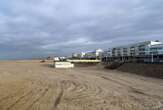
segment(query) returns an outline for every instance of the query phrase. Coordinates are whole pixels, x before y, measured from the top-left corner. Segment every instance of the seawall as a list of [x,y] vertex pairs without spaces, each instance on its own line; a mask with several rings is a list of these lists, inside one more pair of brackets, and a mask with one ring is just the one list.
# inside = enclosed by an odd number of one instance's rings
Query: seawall
[[148,64],[134,63],[124,63],[124,64],[117,68],[117,70],[124,72],[128,72],[133,73],[140,75],[146,76],[159,78],[163,79],[163,64]]
[[112,65],[108,65],[107,68],[112,69],[119,70],[117,71],[127,72],[139,75],[147,76],[152,77],[159,78],[163,79],[163,64],[150,64],[134,63],[120,63],[122,64],[113,63]]

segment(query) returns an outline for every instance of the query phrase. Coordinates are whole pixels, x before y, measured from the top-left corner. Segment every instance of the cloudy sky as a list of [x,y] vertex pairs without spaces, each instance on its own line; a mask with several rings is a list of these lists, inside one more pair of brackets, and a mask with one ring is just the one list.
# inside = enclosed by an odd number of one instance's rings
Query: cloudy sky
[[78,52],[82,50],[86,51],[91,50],[98,48],[102,48],[106,49],[110,47],[142,41],[149,40],[158,40],[163,41],[163,0],[0,0],[0,59],[9,59],[28,58],[44,56],[51,55],[69,55],[73,52]]

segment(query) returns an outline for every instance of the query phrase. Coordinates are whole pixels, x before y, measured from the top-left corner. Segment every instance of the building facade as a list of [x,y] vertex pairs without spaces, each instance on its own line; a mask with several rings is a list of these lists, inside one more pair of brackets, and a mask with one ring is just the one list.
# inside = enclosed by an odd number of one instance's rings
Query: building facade
[[86,52],[76,53],[72,54],[73,59],[74,58],[83,59],[101,59],[103,51],[102,49],[95,49],[97,50]]
[[136,44],[127,45],[119,47],[115,47],[111,49],[105,50],[102,55],[104,60],[107,61],[105,60],[109,61],[113,60],[113,61],[115,60],[126,61],[130,61],[147,62],[154,62],[157,56],[157,60],[158,62],[158,57],[160,57],[159,60],[162,57],[163,53],[163,44],[161,42],[157,41],[144,41],[146,42],[134,43]]
[[80,52],[82,53],[74,53],[72,54],[72,58],[74,58],[81,59],[85,57],[86,53],[84,52]]

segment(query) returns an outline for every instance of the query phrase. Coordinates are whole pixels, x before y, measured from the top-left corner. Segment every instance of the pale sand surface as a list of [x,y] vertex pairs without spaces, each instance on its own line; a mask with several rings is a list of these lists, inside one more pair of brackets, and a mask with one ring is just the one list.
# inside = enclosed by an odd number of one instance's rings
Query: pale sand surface
[[73,69],[55,69],[48,66],[52,62],[41,63],[38,61],[8,61],[4,62],[0,62],[0,110],[163,110],[163,80],[159,79],[150,78],[126,73],[122,73],[115,71],[111,71],[100,68],[94,67],[77,67]]

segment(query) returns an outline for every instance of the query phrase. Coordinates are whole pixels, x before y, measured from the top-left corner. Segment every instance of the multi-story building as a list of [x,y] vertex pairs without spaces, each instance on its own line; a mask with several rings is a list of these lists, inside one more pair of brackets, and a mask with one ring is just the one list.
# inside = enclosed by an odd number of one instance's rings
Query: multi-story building
[[156,44],[158,45],[154,45],[150,47],[150,54],[157,55],[163,55],[163,44]]
[[102,56],[103,50],[101,49],[97,49],[97,50],[86,52],[77,53],[73,53],[72,56],[74,58],[87,59],[100,59]]
[[103,52],[103,54],[105,56],[104,54],[106,54],[106,55],[111,57],[113,55],[112,50],[110,47],[107,51]]
[[116,48],[113,48],[112,51],[112,56],[107,56],[110,57],[116,57],[117,56],[117,52]]
[[102,49],[98,49],[94,51],[86,52],[86,53],[84,57],[84,58],[89,59],[98,59],[102,57],[103,50]]
[[86,53],[84,52],[80,52],[82,53],[74,53],[72,54],[72,58],[80,58],[78,59],[84,58]]
[[[115,47],[111,49],[108,49],[103,55],[104,58],[108,57],[109,60],[109,58],[113,60],[115,59],[124,60],[126,60],[131,59],[135,61],[145,61],[144,59],[149,62],[150,60],[151,54],[154,55],[160,55],[162,54],[163,56],[163,44],[161,42],[157,41],[144,41],[146,42],[142,42],[129,45],[119,47]],[[107,53],[112,53],[110,54]]]
[[106,61],[126,61],[131,62],[129,61],[136,62],[163,62],[163,43],[162,43],[158,41],[144,41],[146,42],[142,42],[128,45],[116,47],[107,49],[108,50],[103,51],[102,49],[98,49],[93,51],[77,53],[75,53],[71,56],[74,58],[87,59],[101,59],[101,58],[105,60]]
[[113,57],[113,53],[111,52],[114,51],[110,48],[107,50],[103,51],[102,55],[102,59],[103,57],[106,62],[108,57]]
[[127,47],[123,47],[125,48],[122,48],[122,56],[128,56],[129,54],[129,49]]

